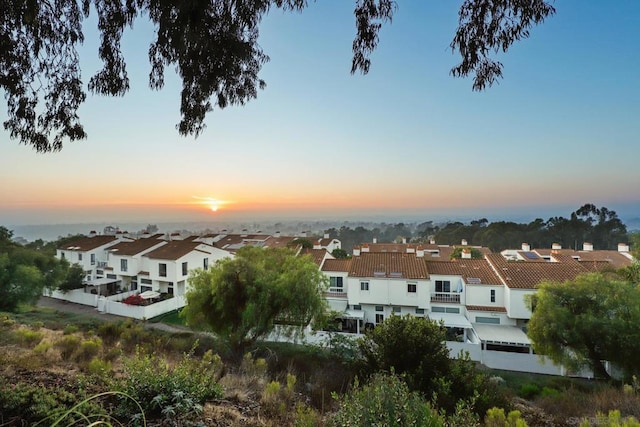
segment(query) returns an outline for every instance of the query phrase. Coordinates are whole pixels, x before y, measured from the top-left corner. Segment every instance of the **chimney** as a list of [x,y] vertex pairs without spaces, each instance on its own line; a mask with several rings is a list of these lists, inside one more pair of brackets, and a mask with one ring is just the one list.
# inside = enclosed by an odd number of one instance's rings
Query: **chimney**
[[89,234],[89,237],[95,237],[97,234],[98,233],[94,230],[91,230]]
[[353,256],[360,256],[360,248],[361,247],[357,246],[353,248]]
[[531,249],[530,245],[528,243],[524,242],[523,242],[521,247],[522,249],[522,251],[529,252]]
[[324,233],[323,238],[325,239],[329,239],[330,237],[329,233]]
[[307,233],[306,231],[302,231],[299,236],[300,237],[305,238],[307,237]]
[[462,250],[461,254],[461,258],[464,259],[471,259],[471,250],[466,248]]
[[416,249],[416,257],[423,258],[424,256],[424,248],[422,246],[418,246]]
[[466,246],[468,243],[466,239],[462,239],[461,244],[461,245]]
[[583,251],[593,251],[593,244],[588,242],[584,242],[583,245]]
[[552,243],[552,250],[561,250],[562,248],[562,246],[558,243]]
[[618,252],[629,252],[630,250],[630,248],[628,244],[623,243],[619,243],[618,246]]
[[248,231],[246,228],[242,230],[241,237],[246,237],[248,233]]
[[273,236],[273,237],[278,238],[282,237],[281,236],[281,235],[280,231],[276,231]]
[[434,238],[430,238],[432,239],[429,239],[429,242],[431,245],[435,245],[436,243],[435,239]]
[[373,244],[377,244],[377,239],[375,236],[373,239]]
[[369,246],[367,244],[363,244],[361,248],[361,251],[364,252],[369,252]]
[[407,241],[406,237],[403,237],[402,240],[402,244],[406,244],[407,242]]

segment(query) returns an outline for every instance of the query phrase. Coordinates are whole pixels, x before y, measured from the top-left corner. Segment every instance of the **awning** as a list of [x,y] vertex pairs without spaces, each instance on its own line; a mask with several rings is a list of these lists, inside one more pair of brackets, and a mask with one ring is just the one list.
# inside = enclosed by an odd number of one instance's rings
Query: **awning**
[[428,315],[429,318],[437,322],[443,321],[446,327],[467,328],[472,328],[471,324],[465,316],[461,314],[430,312]]
[[114,283],[116,283],[120,281],[119,279],[101,278],[97,278],[86,282],[85,285],[90,286],[99,286]]
[[139,294],[141,298],[145,299],[149,299],[156,298],[160,297],[160,293],[155,291],[146,291]]
[[345,311],[342,316],[342,318],[347,319],[364,319],[364,311],[358,310],[345,310]]
[[503,345],[514,345],[521,346],[530,345],[531,343],[528,337],[520,328],[513,326],[505,326],[482,324],[474,323],[473,327],[480,339],[485,342],[488,343]]

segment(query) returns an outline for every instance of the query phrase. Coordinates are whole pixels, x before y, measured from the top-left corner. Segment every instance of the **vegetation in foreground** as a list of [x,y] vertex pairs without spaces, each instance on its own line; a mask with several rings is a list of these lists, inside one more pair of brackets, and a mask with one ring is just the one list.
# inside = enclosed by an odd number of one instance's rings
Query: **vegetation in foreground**
[[[445,426],[476,425],[499,426],[579,425],[584,422],[601,425],[639,425],[628,417],[640,417],[640,403],[637,383],[622,387],[565,378],[481,371],[461,361],[450,361],[448,383],[441,378],[436,393],[429,395],[416,380],[414,367],[405,368],[404,372],[381,365],[373,367],[354,356],[360,351],[343,342],[330,348],[296,346],[285,344],[259,343],[239,361],[224,352],[225,346],[210,337],[186,333],[172,334],[144,328],[143,323],[131,322],[110,323],[84,320],[78,314],[73,317],[74,324],[64,324],[66,316],[47,310],[35,309],[0,315],[0,424],[10,426],[29,424],[51,425],[56,418],[65,417],[60,426],[101,421],[117,424],[168,426],[210,425],[223,426],[333,426],[410,425]],[[487,394],[479,389],[456,398],[455,384],[471,375],[485,379],[504,400],[479,412],[477,404]],[[358,346],[370,346],[376,340],[382,346],[392,344],[372,336]],[[402,317],[392,327],[416,328],[414,323],[402,324]],[[452,408],[440,403],[456,400]],[[56,315],[63,321],[51,322]]]

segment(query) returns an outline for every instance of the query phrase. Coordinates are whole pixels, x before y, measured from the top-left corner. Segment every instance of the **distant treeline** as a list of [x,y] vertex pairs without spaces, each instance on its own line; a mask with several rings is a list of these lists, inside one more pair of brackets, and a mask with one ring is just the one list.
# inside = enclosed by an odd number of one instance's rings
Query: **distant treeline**
[[550,248],[553,243],[559,243],[564,248],[582,249],[584,241],[593,244],[594,249],[617,249],[618,243],[629,243],[629,237],[626,226],[618,217],[616,212],[603,207],[599,208],[592,204],[586,204],[570,214],[569,218],[553,217],[545,221],[539,217],[529,223],[520,223],[504,221],[489,222],[485,217],[468,223],[454,222],[439,224],[429,221],[417,225],[400,223],[391,225],[383,225],[369,230],[359,225],[355,229],[345,226],[338,229],[332,228],[325,231],[330,237],[340,239],[344,249],[351,253],[352,246],[365,242],[372,242],[375,237],[379,243],[401,242],[404,237],[407,242],[419,242],[428,243],[431,238],[438,244],[460,244],[464,238],[469,244],[487,247],[494,251],[499,251],[510,248],[519,248],[523,242],[529,243],[532,248]]

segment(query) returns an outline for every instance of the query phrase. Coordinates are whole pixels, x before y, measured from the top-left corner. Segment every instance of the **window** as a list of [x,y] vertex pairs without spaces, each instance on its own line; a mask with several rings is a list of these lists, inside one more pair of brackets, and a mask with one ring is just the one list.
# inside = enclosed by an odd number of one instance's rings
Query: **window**
[[128,260],[126,259],[121,259],[121,267],[120,265],[121,271],[126,272],[128,268]]
[[450,281],[437,280],[435,281],[436,287],[436,292],[444,292],[448,293],[451,292],[450,287]]
[[165,263],[160,263],[159,266],[159,276],[164,277],[168,276],[167,275],[167,267]]
[[496,301],[496,292],[495,290],[491,290],[490,293],[490,299],[492,303],[495,303]]
[[460,313],[460,309],[456,307],[446,307],[445,310],[446,313],[455,313],[459,314]]
[[204,270],[208,270],[209,266],[209,260],[208,258],[204,258],[203,261],[203,268]]
[[475,321],[476,319],[476,323],[493,324],[500,324],[500,318],[498,317],[486,317],[476,316]]
[[183,262],[182,265],[182,274],[183,276],[188,274],[188,264],[187,262]]
[[407,286],[407,291],[410,293],[416,293],[417,291],[417,284],[415,283],[408,283]]
[[82,261],[82,253],[78,253],[78,261]]
[[330,277],[330,291],[333,292],[342,292],[343,288],[343,277]]
[[114,274],[107,274],[107,278],[110,279],[117,279],[117,276]]
[[141,278],[140,281],[142,284],[146,284],[150,285],[152,284],[152,280],[144,278]]
[[392,309],[393,313],[401,313],[401,307],[395,307],[395,305]]
[[91,265],[95,265],[96,261],[96,257],[94,253],[93,252],[90,256],[90,259]]
[[353,305],[353,309],[356,310],[362,310],[362,306],[360,305]]
[[369,282],[367,281],[364,281],[360,282],[361,291],[369,291]]
[[140,290],[141,292],[152,291],[152,287],[148,286],[141,286]]
[[382,314],[376,314],[375,317],[376,324],[378,324],[382,323],[384,319],[384,315]]
[[174,290],[173,286],[169,286],[167,292],[170,295],[174,295]]
[[432,307],[431,311],[435,313],[445,313],[445,307],[439,307],[433,306],[435,307]]
[[61,252],[61,258],[63,259],[67,258],[66,257],[64,252]]
[[419,315],[423,315],[425,313],[425,309],[421,308],[416,308],[415,311],[415,313]]
[[384,311],[384,307],[382,306],[376,306],[375,309],[375,311]]

